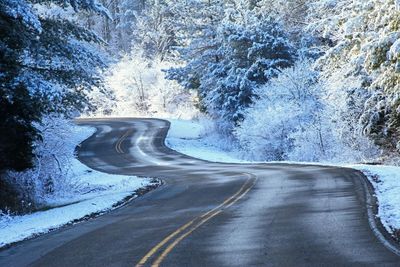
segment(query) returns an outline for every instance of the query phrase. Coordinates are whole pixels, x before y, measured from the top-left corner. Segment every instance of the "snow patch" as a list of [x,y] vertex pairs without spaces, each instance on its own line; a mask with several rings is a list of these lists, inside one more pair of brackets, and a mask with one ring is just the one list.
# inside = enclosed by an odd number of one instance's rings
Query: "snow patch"
[[400,167],[395,166],[367,165],[348,165],[348,167],[362,171],[368,178],[374,188],[376,197],[377,197],[379,206],[377,215],[388,232],[393,234],[400,229]]
[[241,160],[235,152],[228,151],[223,149],[225,145],[223,139],[218,137],[214,132],[211,122],[204,119],[200,121],[179,120],[173,119],[169,119],[171,125],[166,140],[167,146],[183,154],[200,159],[215,162],[244,163],[248,161]]

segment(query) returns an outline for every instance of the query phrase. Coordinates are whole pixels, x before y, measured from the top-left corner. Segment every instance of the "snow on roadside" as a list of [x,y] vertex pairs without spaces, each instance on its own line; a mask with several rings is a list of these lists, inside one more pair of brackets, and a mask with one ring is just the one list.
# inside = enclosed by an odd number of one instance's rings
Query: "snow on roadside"
[[238,155],[233,152],[225,151],[221,148],[222,144],[219,144],[222,142],[216,135],[212,134],[211,126],[205,121],[201,122],[197,121],[171,119],[167,119],[172,123],[166,139],[166,145],[172,149],[192,157],[209,161],[216,162],[239,163],[248,163],[248,161],[241,160]]
[[[379,165],[347,164],[343,164],[339,165],[330,163],[288,162],[279,162],[278,163],[339,166],[351,168],[362,171],[373,185],[379,206],[377,215],[388,232],[394,234],[400,230],[400,167],[393,166]],[[171,148],[181,153],[194,157],[214,162],[235,163],[262,163],[260,162],[252,162],[241,160],[236,153],[222,150],[219,145],[220,140],[208,134],[205,124],[198,122],[178,120],[169,120],[171,123],[171,129],[167,137],[166,144]]]
[[[71,159],[72,169],[67,178],[77,189],[65,194],[55,196],[46,201],[49,206],[49,210],[38,211],[31,214],[16,216],[10,216],[0,212],[0,248],[9,244],[16,242],[41,234],[91,215],[104,213],[104,212],[114,208],[127,198],[135,197],[135,191],[151,184],[151,179],[140,178],[133,176],[112,175],[96,171],[89,168],[74,157],[71,152]],[[74,134],[70,137],[77,145],[92,135],[95,129],[88,127],[76,126],[73,130]]]
[[377,165],[348,165],[345,167],[348,167],[362,171],[366,175],[373,186],[379,205],[377,215],[388,232],[393,234],[400,229],[400,167],[395,166]]

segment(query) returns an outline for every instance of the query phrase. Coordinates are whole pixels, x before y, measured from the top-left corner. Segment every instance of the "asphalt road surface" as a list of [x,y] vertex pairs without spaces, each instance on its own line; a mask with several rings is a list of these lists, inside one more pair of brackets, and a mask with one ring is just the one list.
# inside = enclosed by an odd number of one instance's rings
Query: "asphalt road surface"
[[166,121],[147,119],[93,119],[81,120],[80,124],[95,126],[98,130],[95,135],[84,142],[79,151],[79,159],[90,167],[103,172],[161,178],[166,184],[132,201],[128,205],[92,220],[69,226],[18,244],[0,252],[0,266],[213,266],[400,266],[397,244],[385,238],[385,234],[374,218],[373,213],[376,208],[370,189],[364,178],[359,172],[343,168],[276,164],[226,164],[206,162],[180,154],[166,147],[164,141],[169,125]]

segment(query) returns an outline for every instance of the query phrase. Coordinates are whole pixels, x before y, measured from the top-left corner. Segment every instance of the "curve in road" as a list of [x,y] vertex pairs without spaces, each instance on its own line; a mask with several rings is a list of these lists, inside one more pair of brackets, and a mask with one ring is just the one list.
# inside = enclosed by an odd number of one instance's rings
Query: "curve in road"
[[0,252],[0,266],[206,266],[399,266],[398,246],[383,235],[373,218],[374,200],[362,174],[355,170],[331,167],[281,164],[228,164],[207,162],[183,155],[166,147],[164,142],[169,126],[169,122],[153,119],[85,119],[78,123],[97,127],[97,132],[82,144],[79,153],[79,159],[93,169],[111,173],[163,178],[165,185],[135,200],[123,207],[93,220],[67,227],[21,243]]

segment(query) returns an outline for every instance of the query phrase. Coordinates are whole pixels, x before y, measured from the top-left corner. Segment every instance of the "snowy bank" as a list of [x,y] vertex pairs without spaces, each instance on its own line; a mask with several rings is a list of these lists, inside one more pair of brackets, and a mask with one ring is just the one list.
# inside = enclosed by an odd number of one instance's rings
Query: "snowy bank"
[[[140,178],[133,176],[112,175],[100,172],[90,169],[74,157],[72,151],[70,162],[71,166],[70,171],[64,179],[74,188],[70,191],[66,191],[61,194],[55,195],[46,199],[47,209],[30,214],[18,216],[10,216],[0,211],[0,248],[12,243],[16,242],[41,234],[48,232],[53,229],[58,228],[64,225],[76,222],[84,218],[95,216],[122,205],[125,201],[135,197],[138,189],[152,185],[151,179]],[[73,130],[73,136],[70,137],[77,145],[84,140],[91,136],[95,130],[88,127],[76,126]]]
[[[400,230],[400,167],[379,165],[364,165],[358,164],[354,165],[346,164],[336,165],[328,163],[290,162],[279,162],[281,163],[327,165],[347,167],[362,171],[372,184],[379,204],[377,215],[388,232],[396,236]],[[198,122],[178,120],[170,120],[171,124],[171,129],[167,137],[166,144],[171,148],[181,153],[194,157],[214,162],[235,163],[252,163],[239,159],[238,153],[221,150],[220,140],[211,134],[206,124]],[[262,162],[252,162],[256,164]]]
[[400,167],[395,166],[373,165],[348,165],[348,167],[362,171],[368,178],[374,188],[375,194],[378,200],[378,213],[377,215],[388,232],[397,236],[400,229]]
[[247,163],[247,161],[241,160],[235,152],[228,151],[223,149],[224,145],[223,140],[216,135],[213,131],[210,123],[206,121],[196,121],[169,119],[171,125],[166,140],[166,145],[172,149],[189,156],[204,160],[215,162],[242,163]]

